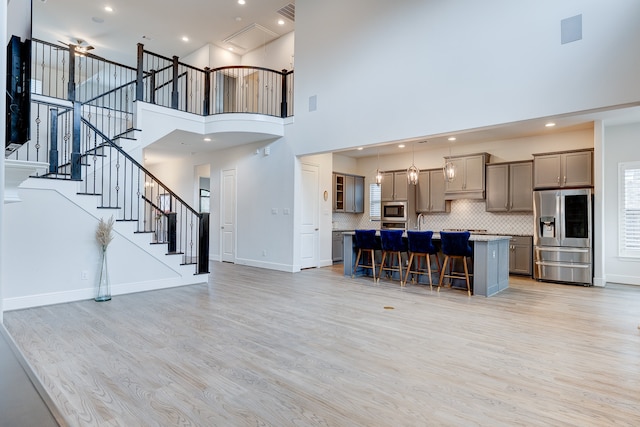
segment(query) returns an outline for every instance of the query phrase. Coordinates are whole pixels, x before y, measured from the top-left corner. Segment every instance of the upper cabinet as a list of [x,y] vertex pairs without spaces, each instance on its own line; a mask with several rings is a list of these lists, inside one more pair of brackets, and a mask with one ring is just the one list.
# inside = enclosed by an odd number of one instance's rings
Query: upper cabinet
[[416,189],[416,213],[431,213],[450,212],[450,201],[445,200],[445,184],[443,170],[439,169],[421,171]]
[[358,213],[364,213],[364,177],[361,176],[333,173],[334,183],[334,202],[333,209],[335,212]]
[[533,192],[532,175],[533,163],[530,161],[521,162],[490,164],[486,165],[486,211],[495,212],[529,212],[533,211]]
[[446,182],[445,189],[445,200],[460,199],[485,199],[485,164],[489,161],[490,155],[487,153],[480,153],[471,155],[461,156],[446,157],[445,161],[450,161],[456,166],[456,175],[452,182]]
[[593,177],[593,149],[554,153],[534,154],[534,189],[573,187],[588,187],[593,186],[592,175]]
[[395,172],[386,172],[382,174],[383,178],[381,186],[381,201],[404,201],[408,200],[409,192],[410,190],[406,171],[397,171]]

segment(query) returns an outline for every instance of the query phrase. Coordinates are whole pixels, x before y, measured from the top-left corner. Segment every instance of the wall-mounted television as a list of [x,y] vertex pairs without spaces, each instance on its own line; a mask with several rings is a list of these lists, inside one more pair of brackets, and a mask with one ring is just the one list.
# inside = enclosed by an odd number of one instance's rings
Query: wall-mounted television
[[31,65],[31,40],[22,41],[18,36],[12,36],[7,47],[7,73],[6,96],[6,133],[5,156],[14,151],[30,139],[30,87]]

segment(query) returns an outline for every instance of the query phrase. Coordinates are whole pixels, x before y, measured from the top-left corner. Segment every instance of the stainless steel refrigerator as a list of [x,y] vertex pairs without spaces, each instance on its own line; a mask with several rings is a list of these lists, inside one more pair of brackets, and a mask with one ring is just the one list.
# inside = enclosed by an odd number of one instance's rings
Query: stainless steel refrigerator
[[593,280],[593,239],[592,230],[593,202],[592,191],[589,187],[579,189],[566,189],[534,191],[534,278],[540,280],[591,285]]

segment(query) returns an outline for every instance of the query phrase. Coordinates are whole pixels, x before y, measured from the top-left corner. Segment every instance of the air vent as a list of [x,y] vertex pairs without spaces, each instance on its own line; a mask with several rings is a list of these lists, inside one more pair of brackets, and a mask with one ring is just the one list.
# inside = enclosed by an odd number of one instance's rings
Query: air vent
[[295,22],[295,5],[290,3],[278,10],[277,13],[294,22]]

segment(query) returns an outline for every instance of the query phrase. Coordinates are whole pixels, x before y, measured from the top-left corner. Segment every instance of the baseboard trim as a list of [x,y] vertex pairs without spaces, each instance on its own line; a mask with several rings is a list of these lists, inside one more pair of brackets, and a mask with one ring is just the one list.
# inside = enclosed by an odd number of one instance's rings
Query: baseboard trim
[[[3,299],[3,308],[5,312],[15,310],[79,301],[93,299],[95,296],[95,290],[92,286],[91,288],[78,289],[69,291],[31,295]],[[112,296],[141,292],[158,290],[181,286],[200,284],[207,283],[207,275],[194,275],[192,276],[178,277],[167,279],[112,285],[111,290]]]
[[249,259],[237,258],[236,260],[236,264],[249,266],[253,267],[262,268],[279,271],[288,272],[292,273],[296,271],[292,265],[288,264],[275,263],[259,261]]

